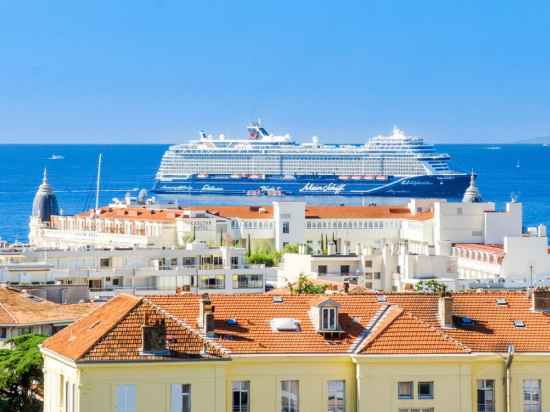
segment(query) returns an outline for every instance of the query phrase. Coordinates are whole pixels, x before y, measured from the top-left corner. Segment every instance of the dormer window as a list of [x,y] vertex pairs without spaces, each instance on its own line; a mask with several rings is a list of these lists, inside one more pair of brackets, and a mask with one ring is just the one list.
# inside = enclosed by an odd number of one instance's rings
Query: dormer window
[[338,334],[342,332],[339,323],[339,313],[338,313],[340,305],[335,301],[329,298],[323,297],[316,300],[316,304],[310,308],[310,317],[315,328],[319,332],[325,334]]
[[334,331],[338,329],[337,320],[337,307],[321,307],[321,330],[326,331]]

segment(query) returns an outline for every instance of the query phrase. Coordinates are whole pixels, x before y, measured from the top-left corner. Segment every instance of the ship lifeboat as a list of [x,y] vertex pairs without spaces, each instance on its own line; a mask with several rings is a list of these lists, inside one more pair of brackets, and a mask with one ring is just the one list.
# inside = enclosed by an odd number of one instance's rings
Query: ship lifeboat
[[297,178],[293,175],[284,175],[283,178],[285,180],[294,180]]
[[208,177],[208,173],[200,173],[196,176],[199,178],[206,178]]
[[249,178],[252,179],[262,179],[266,176],[262,175],[252,174],[254,175],[250,175]]
[[376,176],[376,180],[378,180],[382,181],[387,180],[387,177],[385,176]]
[[350,176],[344,175],[338,177],[340,178],[338,179],[343,180],[349,180],[350,178]]
[[351,179],[354,180],[361,180],[362,178],[362,176],[352,176]]
[[368,175],[369,176],[364,176],[364,179],[367,180],[374,180],[375,178],[374,176]]
[[231,174],[230,177],[232,179],[240,179],[241,177],[241,175],[239,174]]

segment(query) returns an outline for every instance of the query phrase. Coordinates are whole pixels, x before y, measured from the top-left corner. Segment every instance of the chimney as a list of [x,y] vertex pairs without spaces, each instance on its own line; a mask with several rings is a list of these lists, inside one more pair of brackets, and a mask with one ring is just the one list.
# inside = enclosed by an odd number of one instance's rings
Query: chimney
[[199,326],[202,330],[203,334],[208,337],[214,337],[214,307],[212,304],[208,293],[204,293],[201,297],[200,305],[200,309]]
[[350,283],[348,282],[344,282],[344,293],[348,294],[349,292],[350,287]]
[[453,328],[453,298],[450,294],[444,293],[439,297],[438,308],[438,315],[441,328]]
[[531,291],[532,310],[538,312],[550,312],[550,290],[544,289],[536,289]]

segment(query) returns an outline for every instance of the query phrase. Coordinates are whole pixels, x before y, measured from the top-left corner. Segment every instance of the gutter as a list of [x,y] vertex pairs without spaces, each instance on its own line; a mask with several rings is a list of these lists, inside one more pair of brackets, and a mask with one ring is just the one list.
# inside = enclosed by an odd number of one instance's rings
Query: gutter
[[509,344],[507,353],[505,359],[505,370],[506,374],[505,379],[505,391],[506,397],[505,408],[505,412],[511,412],[511,368],[515,350],[514,346],[511,344]]

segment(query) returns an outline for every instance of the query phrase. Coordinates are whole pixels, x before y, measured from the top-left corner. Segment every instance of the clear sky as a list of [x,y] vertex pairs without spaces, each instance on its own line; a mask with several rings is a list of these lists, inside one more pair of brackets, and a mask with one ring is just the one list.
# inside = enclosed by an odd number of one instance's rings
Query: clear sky
[[398,1],[183,1],[179,0],[133,1],[20,0],[0,2],[0,143],[18,142],[59,143],[109,143],[178,142],[197,136],[198,130],[244,136],[247,121],[260,117],[271,132],[290,133],[302,141],[318,134],[322,141],[360,142],[373,135],[390,131],[394,123],[414,135],[421,135],[434,142],[511,141],[550,134],[550,2],[546,0],[518,1]]

